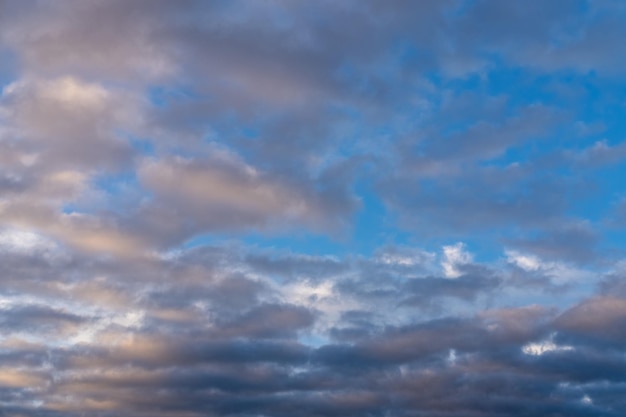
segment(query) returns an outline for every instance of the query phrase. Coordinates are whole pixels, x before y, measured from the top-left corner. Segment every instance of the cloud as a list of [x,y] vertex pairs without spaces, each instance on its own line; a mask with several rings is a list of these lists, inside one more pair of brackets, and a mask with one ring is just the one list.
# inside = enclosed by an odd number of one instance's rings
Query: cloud
[[[155,77],[171,74],[174,66],[154,41],[147,36],[145,26],[134,24],[137,18],[149,20],[152,13],[142,16],[142,12],[149,12],[148,4],[137,5],[133,13],[129,13],[120,8],[120,4],[105,4],[95,1],[82,5],[69,1],[58,3],[44,3],[27,5],[12,1],[4,3],[2,41],[21,52],[21,60],[30,68],[45,68],[49,74],[64,74],[69,69],[91,75],[112,77],[132,75],[136,77],[145,76]],[[95,31],[92,23],[97,19],[107,23]],[[160,6],[168,6],[164,2]]]
[[[531,408],[548,412],[599,413],[618,400],[607,391],[588,392],[595,400],[588,411],[579,408],[582,385],[602,377],[607,366],[621,366],[618,358],[602,359],[588,349],[602,349],[607,343],[619,347],[620,340],[601,333],[619,319],[619,299],[589,299],[561,313],[539,306],[482,310],[475,316],[417,318],[414,313],[390,326],[398,311],[371,302],[366,293],[352,292],[351,297],[360,302],[362,312],[348,309],[335,317],[336,330],[314,325],[335,307],[318,302],[327,296],[334,300],[347,299],[350,289],[339,286],[330,293],[318,294],[311,307],[298,304],[311,302],[292,296],[287,303],[267,303],[290,294],[286,287],[269,285],[272,274],[283,269],[256,269],[264,251],[237,253],[233,247],[196,248],[167,260],[153,260],[155,269],[140,282],[122,279],[140,266],[134,261],[101,261],[103,265],[84,264],[84,277],[102,276],[106,268],[114,268],[109,278],[82,279],[73,285],[63,284],[66,303],[81,301],[84,306],[73,313],[47,308],[11,308],[7,324],[27,335],[31,323],[36,334],[42,335],[42,326],[94,324],[94,310],[100,316],[91,338],[75,338],[73,343],[55,344],[77,333],[77,328],[51,332],[48,340],[39,339],[35,344],[3,339],[4,359],[21,368],[7,372],[7,383],[24,398],[39,399],[38,409],[21,406],[28,413],[104,413],[124,410],[131,415],[153,414],[167,416],[187,412],[224,414],[260,412],[279,415],[290,410],[300,414],[325,413],[332,415],[368,412],[408,413],[417,409],[434,413],[446,411],[461,415],[486,409],[509,409],[522,416]],[[472,298],[472,294],[500,290],[494,277],[466,274],[453,279],[410,276],[390,287],[397,290],[390,300],[412,295],[434,300],[438,297]],[[315,268],[350,279],[368,263],[398,273],[412,269],[399,269],[396,263],[381,263],[379,255],[356,261],[306,257],[287,253],[277,257],[275,267],[289,265],[282,279],[301,283],[301,277],[314,275]],[[308,345],[299,340],[310,331],[334,331],[334,341]],[[410,393],[419,387],[427,389],[416,403]],[[60,302],[62,292],[40,293]],[[128,315],[134,310],[141,312],[143,320],[134,320]],[[487,268],[474,265],[472,274],[484,274]],[[549,396],[564,399],[558,407],[548,401]],[[346,266],[328,268],[329,263],[346,262]],[[136,400],[157,391],[150,401]],[[571,381],[569,388],[558,385],[563,379]],[[444,399],[451,394],[458,400],[451,404]],[[499,400],[486,394],[496,389]],[[363,276],[361,284],[373,285]],[[472,401],[479,395],[486,401]],[[455,361],[448,360],[454,350]]]
[[173,221],[179,224],[185,234],[190,227],[197,233],[206,230],[234,230],[254,227],[262,229],[271,226],[283,227],[292,224],[303,224],[310,227],[316,226],[324,228],[340,223],[342,217],[352,210],[351,196],[345,196],[345,203],[332,202],[321,192],[317,192],[308,184],[291,183],[264,173],[229,154],[219,153],[204,159],[193,159],[173,158],[143,161],[138,170],[139,179],[143,186],[154,195],[154,202],[146,210],[148,214],[162,210],[166,215],[170,213]]
[[526,271],[535,271],[543,267],[541,260],[537,257],[532,255],[527,255],[514,251],[507,251],[506,253],[508,261],[514,264],[522,269]]
[[443,247],[444,260],[442,262],[442,266],[444,274],[447,278],[458,278],[461,274],[459,268],[472,262],[472,255],[464,250],[464,244],[460,242],[453,245]]
[[37,162],[61,164],[66,169],[72,167],[84,169],[121,166],[128,163],[132,152],[127,142],[115,134],[116,130],[133,123],[131,99],[107,90],[98,84],[84,82],[71,76],[50,80],[26,79],[9,85],[4,88],[2,96],[2,109],[9,126],[8,134],[29,142],[37,150],[35,155],[44,153],[37,158]]
[[624,64],[622,49],[626,8],[614,1],[516,2],[443,0],[291,1],[105,0],[0,1],[0,416],[15,417],[330,416],[617,416],[626,406],[624,397],[626,289],[623,283],[622,215]]
[[572,221],[562,225],[554,225],[552,230],[547,230],[539,236],[531,238],[522,238],[510,243],[523,250],[540,255],[543,258],[583,263],[591,261],[596,257],[594,253],[597,242],[597,235],[595,231],[589,223],[582,221]]
[[608,297],[595,297],[585,301],[567,311],[557,320],[557,324],[562,328],[572,333],[578,333],[585,334],[591,337],[609,338],[611,340],[623,343],[622,338],[616,330],[622,326],[626,315],[626,303],[624,299],[607,296]]
[[565,351],[574,349],[570,346],[559,346],[550,341],[546,341],[538,343],[530,343],[522,347],[522,351],[527,354],[532,355],[542,355],[548,352],[559,351]]

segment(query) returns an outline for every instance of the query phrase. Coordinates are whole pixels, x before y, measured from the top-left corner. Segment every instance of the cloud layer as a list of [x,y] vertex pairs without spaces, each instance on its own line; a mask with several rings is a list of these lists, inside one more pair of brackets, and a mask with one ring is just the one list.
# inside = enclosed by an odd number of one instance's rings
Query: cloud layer
[[210,416],[618,416],[625,408],[626,297],[624,251],[624,108],[626,86],[622,48],[626,8],[614,1],[346,1],[342,2],[101,0],[0,1],[0,417]]

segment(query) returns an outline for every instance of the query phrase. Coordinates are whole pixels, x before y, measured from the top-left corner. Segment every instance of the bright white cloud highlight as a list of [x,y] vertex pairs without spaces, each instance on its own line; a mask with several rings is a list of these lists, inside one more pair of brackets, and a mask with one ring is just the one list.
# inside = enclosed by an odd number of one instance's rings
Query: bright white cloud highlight
[[531,255],[525,254],[515,251],[511,250],[507,250],[505,253],[507,257],[507,261],[512,264],[526,271],[535,271],[541,269],[543,265],[541,261],[538,257]]
[[525,354],[535,356],[540,356],[546,353],[553,352],[559,352],[570,351],[574,349],[574,347],[565,345],[561,346],[554,343],[551,335],[550,339],[539,342],[528,343],[522,347],[522,350]]
[[445,278],[456,278],[462,275],[461,267],[472,262],[473,258],[472,254],[465,250],[465,244],[461,242],[456,243],[456,244],[443,247],[443,259],[441,264]]

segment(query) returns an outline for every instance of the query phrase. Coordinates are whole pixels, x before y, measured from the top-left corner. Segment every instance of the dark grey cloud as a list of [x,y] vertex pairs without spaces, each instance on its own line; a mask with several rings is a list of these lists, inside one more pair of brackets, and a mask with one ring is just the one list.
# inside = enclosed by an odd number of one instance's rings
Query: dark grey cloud
[[[57,376],[45,392],[46,406],[39,409],[21,407],[24,412],[34,415],[54,415],[55,407],[70,415],[78,415],[88,409],[95,415],[109,416],[121,410],[130,415],[177,415],[181,413],[243,416],[258,412],[275,415],[384,415],[390,413],[401,415],[526,415],[539,412],[543,415],[616,415],[622,396],[607,381],[622,381],[624,362],[621,355],[598,355],[596,350],[600,345],[572,344],[573,340],[559,337],[554,341],[570,343],[569,350],[549,350],[537,356],[523,353],[522,346],[547,338],[551,332],[568,332],[574,319],[563,319],[576,313],[576,307],[553,320],[553,314],[542,309],[495,310],[483,316],[465,319],[447,318],[406,326],[385,329],[353,344],[327,345],[313,350],[291,341],[229,340],[216,341],[199,334],[171,340],[146,334],[112,349],[78,347],[51,351],[46,356],[54,367]],[[81,396],[71,400],[65,396],[69,393]],[[584,325],[575,331],[585,331]]]
[[[519,113],[505,118],[496,113],[496,117],[491,116],[491,110],[487,104],[485,113],[473,120],[470,118],[469,124],[447,134],[441,132],[439,125],[437,131],[429,132],[428,129],[415,141],[406,145],[410,149],[402,149],[413,153],[413,157],[403,154],[412,171],[427,174],[434,169],[434,174],[447,174],[436,169],[438,164],[455,173],[454,165],[450,166],[447,162],[469,161],[474,162],[494,159],[502,154],[507,150],[515,147],[524,142],[535,141],[545,138],[561,117],[556,110],[539,105],[534,105],[521,109]],[[450,123],[449,117],[445,114],[440,117]],[[460,108],[456,111],[465,114],[464,110]],[[423,154],[423,158],[418,157]]]
[[[434,262],[427,253],[405,248],[383,248],[371,259],[346,260],[263,252],[229,246],[198,248],[165,260],[154,260],[153,273],[147,273],[147,264],[138,268],[146,274],[137,281],[123,278],[136,275],[136,261],[114,262],[104,259],[99,264],[79,258],[74,259],[75,282],[66,282],[66,289],[55,288],[59,279],[47,279],[49,287],[32,296],[54,299],[59,303],[81,303],[82,308],[69,313],[62,309],[19,307],[2,316],[11,337],[3,340],[2,383],[11,385],[2,398],[27,415],[80,415],[87,410],[95,415],[109,416],[122,410],[129,415],[248,415],[259,412],[270,415],[384,415],[389,412],[400,415],[464,415],[481,413],[523,415],[532,410],[579,415],[616,415],[608,408],[618,400],[608,387],[592,393],[583,388],[606,375],[612,381],[620,380],[621,356],[598,356],[599,350],[618,348],[622,342],[600,330],[620,319],[619,299],[590,299],[555,317],[555,312],[538,306],[484,311],[473,317],[414,318],[403,324],[391,325],[381,318],[384,298],[372,297],[358,288],[371,286],[383,277],[395,277],[396,283],[377,283],[393,294],[387,302],[433,303],[440,297],[471,301],[477,294],[498,290],[503,281],[488,268],[475,264],[464,265],[458,279],[415,276]],[[364,301],[362,310],[346,310],[331,333],[335,340],[314,348],[299,341],[322,318],[323,304],[318,312],[302,305],[266,302],[281,290],[258,278],[260,272],[280,276],[284,284],[320,274],[319,282],[338,273],[350,282],[345,294]],[[28,329],[29,323],[38,325],[28,331],[43,336],[42,326],[53,325],[58,338],[58,326],[68,323],[96,331],[91,341],[47,346],[45,339],[29,342],[19,340],[19,332]],[[540,355],[524,353],[523,347],[550,339],[558,346],[571,346],[573,350],[549,349]],[[38,267],[48,277],[67,263],[41,263]],[[126,317],[134,309],[141,309],[145,315],[140,325]],[[44,402],[38,407],[23,406],[25,397]],[[594,398],[593,405],[580,403],[583,391]],[[549,398],[564,398],[557,407]],[[572,384],[569,388],[558,385],[563,379]],[[45,277],[31,284],[45,286]],[[590,306],[594,314],[579,313]],[[369,263],[377,272],[367,275]],[[23,265],[37,265],[25,257]],[[5,277],[4,281],[15,288],[16,283]],[[11,257],[16,268],[20,257]],[[97,278],[105,273],[110,279]]]
[[399,290],[407,297],[400,302],[409,305],[438,305],[437,298],[442,297],[450,297],[467,301],[472,301],[479,295],[495,291],[501,282],[501,278],[488,274],[479,274],[465,274],[453,280],[438,278],[427,278],[417,279],[407,282],[405,286]]
[[476,2],[459,20],[459,51],[489,51],[497,53],[514,64],[540,70],[573,70],[582,72],[595,71],[613,74],[625,65],[617,53],[619,38],[623,36],[620,22],[623,17],[624,9],[614,1],[592,2],[574,0],[556,1],[548,5],[539,1],[528,2],[523,5],[507,5],[488,0]]
[[16,308],[6,309],[2,310],[2,316],[0,319],[0,325],[6,333],[20,332],[45,334],[43,333],[66,333],[72,330],[71,327],[75,327],[88,319],[66,311],[40,306],[20,306]]
[[[444,177],[439,177],[420,181],[414,177],[382,182],[379,187],[381,193],[391,207],[397,208],[401,215],[401,221],[423,232],[436,234],[449,233],[453,235],[464,234],[469,230],[484,230],[504,229],[523,225],[535,228],[560,218],[568,204],[561,191],[568,187],[566,179],[531,176],[532,166],[512,166],[501,168],[489,167],[467,172],[464,176],[462,182]],[[482,190],[480,195],[475,192],[476,188]],[[413,216],[414,212],[419,212],[421,216]]]
[[583,264],[597,259],[596,246],[598,238],[598,234],[589,223],[582,221],[577,222],[572,222],[546,231],[540,235],[532,238],[522,239],[512,242],[514,247],[517,247],[527,252],[535,254],[544,259],[564,260]]
[[557,319],[556,323],[559,328],[564,330],[566,335],[579,340],[583,343],[589,343],[593,345],[607,345],[613,348],[618,348],[624,344],[623,329],[626,322],[626,314],[625,309],[626,303],[623,298],[608,296],[590,298],[582,302],[578,305],[565,312]]

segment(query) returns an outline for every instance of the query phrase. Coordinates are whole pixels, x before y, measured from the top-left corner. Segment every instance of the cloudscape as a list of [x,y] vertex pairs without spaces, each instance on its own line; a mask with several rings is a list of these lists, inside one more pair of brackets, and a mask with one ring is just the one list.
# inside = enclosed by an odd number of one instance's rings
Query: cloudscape
[[626,5],[618,0],[212,0],[0,0],[0,417],[419,417],[626,416]]

